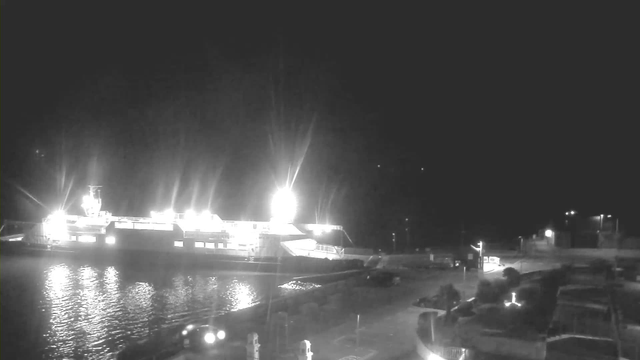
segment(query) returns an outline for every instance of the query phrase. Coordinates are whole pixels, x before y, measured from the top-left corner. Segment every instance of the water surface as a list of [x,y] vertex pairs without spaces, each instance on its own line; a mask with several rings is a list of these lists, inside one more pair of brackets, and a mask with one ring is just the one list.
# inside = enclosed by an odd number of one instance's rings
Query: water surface
[[181,266],[99,262],[25,256],[0,256],[0,306],[2,359],[52,359],[75,358],[102,359],[115,352],[119,345],[134,337],[146,336],[157,328],[191,321],[249,307],[283,290],[272,292],[279,284],[287,281],[286,277],[269,274],[217,271]]

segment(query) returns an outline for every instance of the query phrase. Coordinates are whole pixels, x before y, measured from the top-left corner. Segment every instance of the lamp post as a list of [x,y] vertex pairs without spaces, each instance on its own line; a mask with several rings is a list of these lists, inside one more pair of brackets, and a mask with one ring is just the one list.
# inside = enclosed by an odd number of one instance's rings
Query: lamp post
[[520,242],[520,253],[522,256],[524,252],[523,249],[523,237],[521,236],[519,236]]
[[600,222],[599,231],[602,231],[603,225],[603,220],[605,215],[603,214],[601,214],[600,217]]
[[547,243],[549,243],[549,239],[551,239],[551,245],[554,245],[555,247],[555,234],[553,230],[547,229],[545,232],[545,236],[547,239]]
[[570,217],[572,217],[577,214],[576,213],[574,210],[570,210],[570,211],[565,212],[566,217],[565,220],[565,225],[568,226],[568,222]]
[[410,240],[409,223],[409,218],[405,218],[405,222],[406,226],[405,231],[406,229],[406,251],[407,249],[407,252],[410,247]]
[[393,249],[393,253],[397,252],[396,251],[396,236],[395,232],[393,233],[392,234]]
[[479,255],[478,265],[479,267],[479,271],[480,273],[483,269],[483,242],[481,241],[478,242],[478,247],[476,247],[472,245],[470,245],[474,250],[478,251]]

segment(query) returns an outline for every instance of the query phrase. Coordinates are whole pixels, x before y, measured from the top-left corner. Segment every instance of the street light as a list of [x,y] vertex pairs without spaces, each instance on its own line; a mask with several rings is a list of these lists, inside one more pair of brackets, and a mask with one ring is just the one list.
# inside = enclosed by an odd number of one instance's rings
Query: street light
[[[604,229],[603,228],[603,219],[605,215],[606,214],[601,214],[600,217],[600,230]],[[618,233],[619,222],[619,218],[617,216],[616,220],[615,229],[615,233]],[[610,219],[612,218],[612,214],[608,214],[607,213],[606,218]]]
[[479,270],[482,271],[483,269],[483,242],[481,241],[478,242],[478,247],[476,247],[472,245],[470,245],[473,249],[479,252]]
[[551,240],[551,245],[554,245],[555,247],[555,233],[551,229],[547,229],[545,232],[545,237],[547,238],[547,242],[549,245],[549,237]]

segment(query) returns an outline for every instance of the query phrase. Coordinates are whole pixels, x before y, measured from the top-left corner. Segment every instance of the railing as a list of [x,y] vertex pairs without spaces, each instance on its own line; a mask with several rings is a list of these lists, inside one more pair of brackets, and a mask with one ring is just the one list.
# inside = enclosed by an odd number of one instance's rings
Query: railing
[[466,349],[459,347],[447,347],[435,345],[436,346],[430,346],[430,350],[435,354],[446,360],[457,360],[461,358],[466,353]]
[[335,246],[325,245],[317,244],[315,250],[318,251],[330,253],[334,254],[337,253]]
[[422,341],[420,337],[416,337],[416,351],[422,359],[432,359],[434,355],[446,360],[458,360],[462,358],[467,352],[466,348],[456,347],[451,347],[431,344],[427,347]]

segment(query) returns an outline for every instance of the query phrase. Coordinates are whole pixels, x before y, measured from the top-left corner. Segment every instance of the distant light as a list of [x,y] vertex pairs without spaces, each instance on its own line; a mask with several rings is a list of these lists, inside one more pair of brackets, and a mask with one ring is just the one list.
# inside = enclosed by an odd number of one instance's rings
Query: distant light
[[215,340],[215,335],[213,333],[209,332],[207,332],[204,337],[204,341],[209,344],[213,344]]
[[549,229],[548,228],[545,232],[545,236],[548,237],[552,237],[553,235],[553,231]]
[[226,335],[225,331],[221,330],[219,331],[218,331],[216,335],[217,335],[218,338],[222,340],[225,339]]
[[423,168],[422,166],[421,171],[424,171],[424,167]]
[[611,218],[613,216],[611,215],[607,215],[607,218]]
[[189,333],[188,332],[186,329],[182,331],[182,335],[185,336]]
[[599,216],[604,217],[604,214],[602,214]]
[[106,244],[112,245],[116,243],[116,240],[114,236],[107,236],[105,239]]
[[406,218],[405,221],[409,221],[409,218]]
[[273,197],[271,205],[271,209],[273,220],[279,222],[291,223],[295,217],[297,205],[295,197],[293,193],[290,189],[284,188],[283,189],[279,189]]
[[567,212],[564,214],[568,216],[569,214],[569,212]]
[[378,164],[377,167],[380,168],[382,166]]
[[576,212],[572,210],[571,212],[570,210],[570,214],[572,215],[575,215]]
[[190,331],[191,330],[194,328],[194,325],[190,324],[186,326],[186,330]]
[[522,305],[516,301],[516,293],[514,292],[512,292],[512,300],[510,302],[506,301],[505,302],[505,306],[508,307],[513,304],[518,306],[519,307]]

